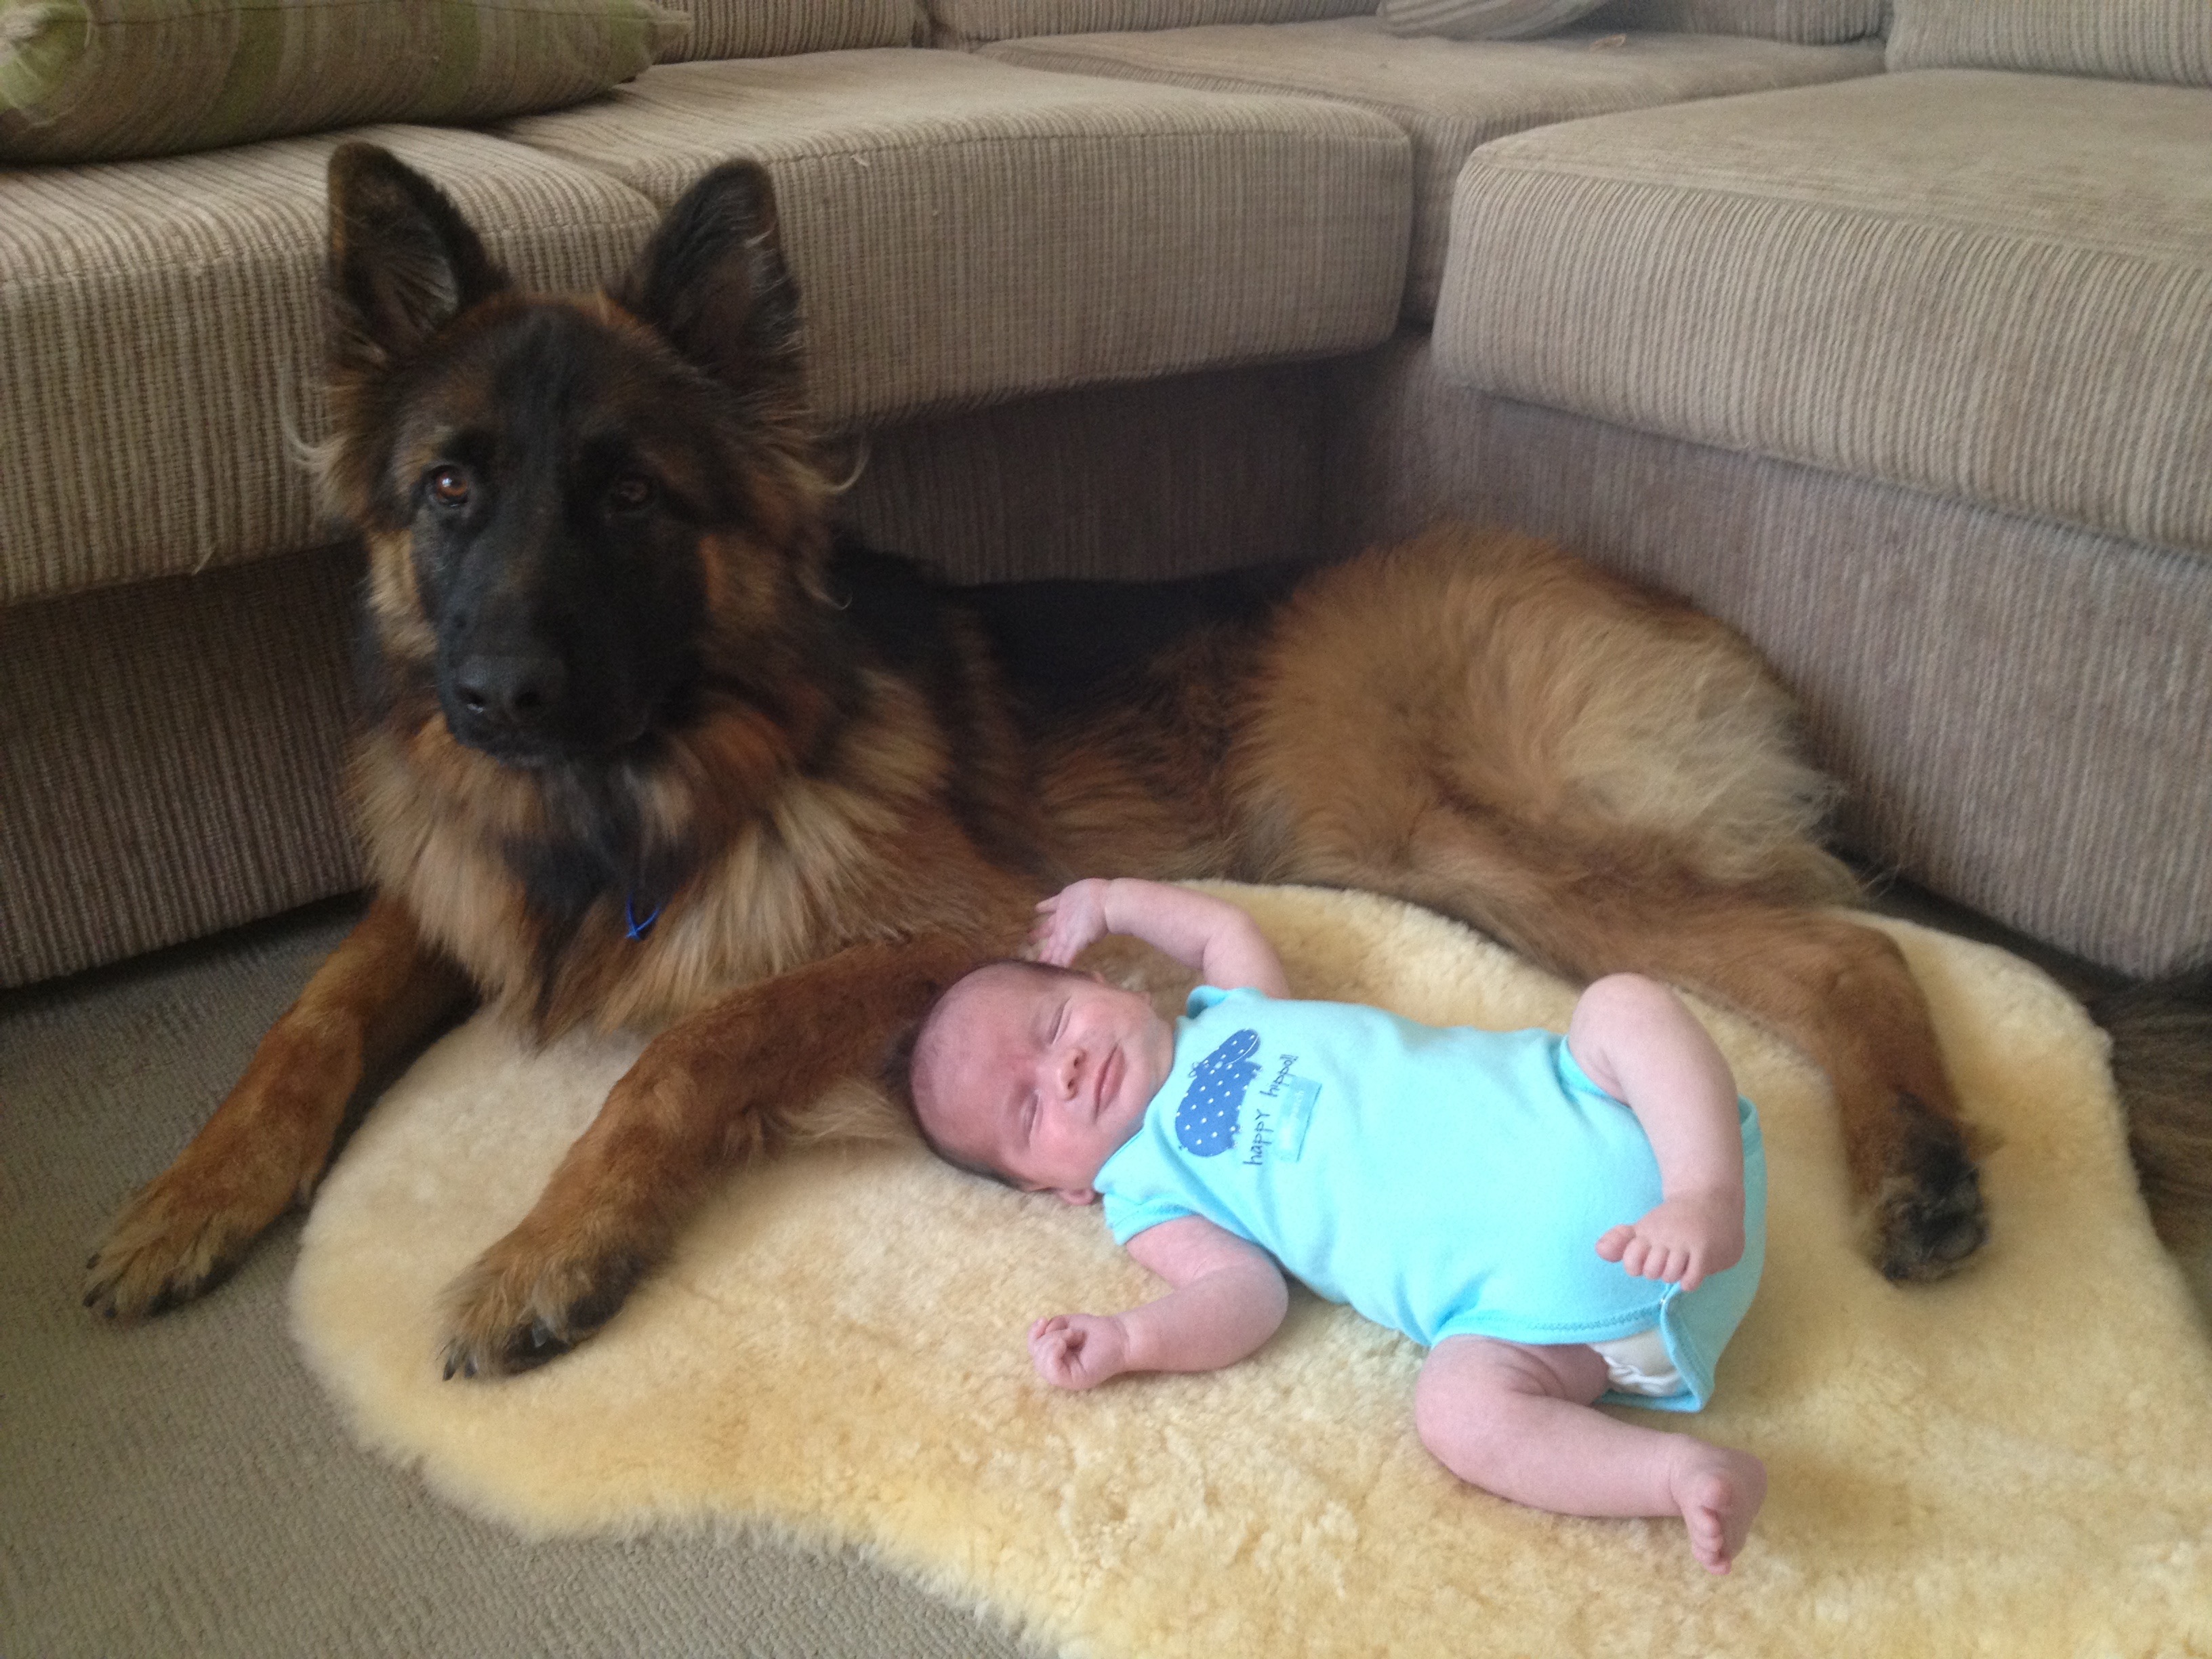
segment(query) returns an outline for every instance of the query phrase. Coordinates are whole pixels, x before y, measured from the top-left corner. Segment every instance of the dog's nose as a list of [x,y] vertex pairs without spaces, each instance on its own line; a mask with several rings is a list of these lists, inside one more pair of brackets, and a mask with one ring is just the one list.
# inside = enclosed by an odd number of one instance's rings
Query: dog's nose
[[480,654],[462,663],[454,679],[455,695],[471,718],[519,731],[531,731],[545,722],[558,707],[566,680],[566,668],[556,656],[542,653],[520,654]]

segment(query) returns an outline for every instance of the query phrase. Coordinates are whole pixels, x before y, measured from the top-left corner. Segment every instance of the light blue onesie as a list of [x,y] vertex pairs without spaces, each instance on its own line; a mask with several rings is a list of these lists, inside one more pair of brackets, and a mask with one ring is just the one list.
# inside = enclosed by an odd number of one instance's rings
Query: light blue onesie
[[1135,1134],[1108,1159],[1095,1182],[1118,1243],[1165,1221],[1195,1213],[1266,1249],[1304,1285],[1428,1346],[1460,1334],[1539,1345],[1605,1342],[1656,1328],[1687,1390],[1660,1398],[1607,1394],[1619,1403],[1694,1412],[1710,1399],[1715,1362],[1749,1305],[1763,1265],[1766,1170],[1755,1112],[1740,1099],[1747,1197],[1745,1255],[1692,1292],[1633,1276],[1595,1255],[1595,1240],[1613,1225],[1637,1220],[1662,1199],[1657,1161],[1632,1111],[1590,1082],[1554,1033],[1430,1027],[1367,1006],[1273,1000],[1256,991],[1198,988],[1177,1024],[1175,1066]]

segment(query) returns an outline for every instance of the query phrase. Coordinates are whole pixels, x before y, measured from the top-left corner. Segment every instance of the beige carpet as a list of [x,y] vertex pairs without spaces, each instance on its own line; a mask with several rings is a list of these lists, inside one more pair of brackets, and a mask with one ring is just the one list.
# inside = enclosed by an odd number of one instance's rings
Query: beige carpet
[[[1411,1344],[1309,1297],[1254,1361],[1210,1377],[1129,1379],[1085,1396],[1054,1394],[1030,1376],[1021,1334],[1034,1315],[1146,1294],[1095,1216],[951,1174],[903,1146],[817,1154],[736,1182],[599,1340],[541,1373],[490,1386],[441,1382],[434,1362],[434,1297],[447,1279],[515,1220],[635,1048],[580,1040],[532,1055],[480,1020],[448,1036],[386,1096],[326,1184],[307,1230],[294,1286],[295,1328],[309,1360],[362,1435],[467,1508],[541,1536],[737,1523],[858,1543],[923,1582],[1075,1653],[1137,1656],[1289,1654],[2176,1655],[2212,1651],[2212,1344],[2133,1193],[2096,1030],[2048,980],[2003,953],[1889,923],[1929,991],[1968,1106],[2006,1136],[1985,1170],[1996,1233],[1975,1268],[1948,1285],[1906,1291],[1887,1285],[1852,1250],[1839,1152],[1817,1077],[1771,1039],[1721,1016],[1709,1020],[1763,1115],[1772,1176],[1769,1268],[1698,1431],[1765,1457],[1771,1495],[1735,1576],[1709,1580],[1671,1523],[1553,1518],[1460,1486],[1430,1462],[1410,1431]],[[1562,1022],[1571,994],[1447,922],[1363,896],[1229,888],[1260,915],[1303,993],[1376,1000],[1419,1018],[1502,1025]]]

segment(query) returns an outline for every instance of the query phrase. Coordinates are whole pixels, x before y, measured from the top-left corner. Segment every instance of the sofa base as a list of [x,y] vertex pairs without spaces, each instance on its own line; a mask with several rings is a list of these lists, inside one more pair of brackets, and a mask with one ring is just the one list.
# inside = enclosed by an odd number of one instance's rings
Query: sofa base
[[[2069,953],[2131,974],[2170,969],[2212,942],[2212,870],[2202,855],[2202,779],[2212,775],[2212,561],[1784,464],[1663,439],[1480,394],[1441,378],[1422,334],[1409,333],[1380,350],[1323,365],[1279,365],[1052,395],[874,434],[844,507],[870,541],[917,556],[955,580],[1164,576],[1352,550],[1452,516],[1523,526],[1682,593],[1749,634],[1806,698],[1815,750],[1850,787],[1842,832],[1879,865]],[[341,799],[354,556],[329,550],[0,611],[0,986],[27,983],[163,946],[353,888],[362,878]]]
[[[0,610],[0,988],[30,983],[178,943],[358,887],[363,877],[343,798],[357,554],[329,549]],[[914,555],[957,582],[1051,577],[1168,577],[1312,554],[1318,539],[1323,427],[1317,368],[1291,363],[1060,393],[884,431],[854,453],[859,475],[844,503],[846,520],[875,544]]]
[[1668,587],[1734,623],[1759,645],[1806,701],[1815,752],[1850,789],[1839,826],[1847,841],[1929,889],[2085,958],[2136,975],[2168,970],[2212,945],[2212,863],[2203,856],[2203,780],[2212,776],[2212,560],[1792,465],[1669,440],[1487,396],[1443,379],[1424,334],[1410,334],[1333,369],[1328,539],[1336,551],[1402,537],[1443,516],[1504,522],[1553,537],[1609,566]]
[[360,562],[348,549],[328,549],[0,610],[0,986],[23,984],[139,953],[275,913],[360,884],[360,861],[339,801],[350,699],[349,619]]
[[858,478],[844,501],[844,519],[872,544],[911,555],[960,584],[1048,579],[1170,579],[1316,553],[1321,520],[1324,415],[1319,365],[1291,363],[1058,393],[874,433],[857,453]]

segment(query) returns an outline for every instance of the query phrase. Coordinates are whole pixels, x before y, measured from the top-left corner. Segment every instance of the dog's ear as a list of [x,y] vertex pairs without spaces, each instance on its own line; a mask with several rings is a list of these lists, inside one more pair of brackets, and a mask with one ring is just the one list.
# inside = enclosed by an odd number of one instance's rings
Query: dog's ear
[[507,279],[450,200],[432,183],[380,147],[350,141],[335,150],[329,163],[329,235],[325,290],[328,348],[335,369],[375,373],[410,360],[440,328],[466,307],[507,286]]
[[674,204],[627,275],[608,291],[617,304],[655,329],[684,358],[741,393],[772,400],[798,398],[803,368],[798,289],[781,252],[775,191],[766,170],[754,162],[724,163],[699,180]]

